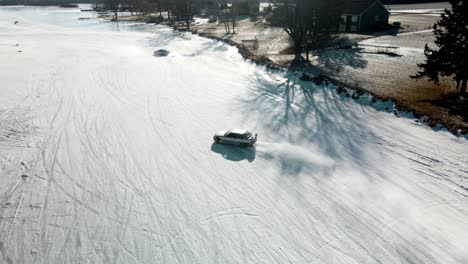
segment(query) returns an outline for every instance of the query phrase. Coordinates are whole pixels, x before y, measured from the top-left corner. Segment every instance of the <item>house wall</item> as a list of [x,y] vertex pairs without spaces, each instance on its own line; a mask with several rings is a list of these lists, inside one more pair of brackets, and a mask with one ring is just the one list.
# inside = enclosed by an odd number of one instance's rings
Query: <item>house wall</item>
[[371,2],[371,5],[361,14],[342,14],[342,23],[337,30],[340,32],[368,32],[377,31],[383,28],[388,24],[390,14],[385,7],[381,5],[377,2],[375,4]]
[[338,31],[341,32],[358,32],[360,31],[359,27],[360,25],[360,21],[361,17],[358,15],[342,15],[341,17],[342,21],[341,25],[339,27]]
[[388,26],[390,12],[388,12],[386,8],[379,4],[374,4],[376,5],[371,6],[368,10],[361,15],[360,28],[359,30],[362,32],[369,32],[378,30],[384,28],[387,24]]

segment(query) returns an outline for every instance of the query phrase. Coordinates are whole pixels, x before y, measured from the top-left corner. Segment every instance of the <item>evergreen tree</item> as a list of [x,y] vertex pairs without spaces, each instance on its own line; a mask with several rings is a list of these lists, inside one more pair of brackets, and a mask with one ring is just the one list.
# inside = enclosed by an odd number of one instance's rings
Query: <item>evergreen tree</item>
[[418,65],[421,69],[416,75],[411,77],[416,79],[427,78],[438,85],[441,77],[451,77],[457,82],[457,89],[459,88],[460,94],[467,94],[468,66],[468,1],[462,0],[449,0],[453,10],[445,10],[440,19],[433,27],[434,33],[436,38],[435,43],[439,49],[431,49],[426,43],[425,50],[426,62]]

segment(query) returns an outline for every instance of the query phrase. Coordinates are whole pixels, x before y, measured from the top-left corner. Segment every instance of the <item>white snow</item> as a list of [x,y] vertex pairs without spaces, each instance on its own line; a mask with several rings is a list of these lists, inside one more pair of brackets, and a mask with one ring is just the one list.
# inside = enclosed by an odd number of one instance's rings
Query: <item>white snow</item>
[[411,9],[395,10],[391,10],[391,13],[394,14],[404,13],[411,14],[434,14],[439,15],[444,12],[445,9],[441,8],[442,9]]
[[386,8],[392,13],[398,13],[419,14],[437,14],[439,15],[444,12],[445,9],[451,9],[451,6],[449,2],[433,2],[431,3],[408,4],[406,4],[386,5]]
[[[16,9],[0,8],[0,263],[445,263],[468,263],[468,142],[445,131],[435,131],[408,118],[396,118],[391,109],[381,110],[382,102],[373,107],[366,100],[356,101],[336,93],[333,87],[317,86],[299,81],[295,74],[270,71],[243,60],[235,48],[188,34],[176,33],[165,27],[152,27],[152,33],[124,30],[117,32],[112,24],[87,24],[85,29],[63,16],[52,24],[54,17],[37,17],[22,26],[28,8]],[[259,134],[256,148],[244,149],[212,144],[212,135],[217,131],[241,126]],[[160,59],[151,56],[156,49],[168,49],[171,55]],[[8,22],[14,17],[20,17],[18,26]]]

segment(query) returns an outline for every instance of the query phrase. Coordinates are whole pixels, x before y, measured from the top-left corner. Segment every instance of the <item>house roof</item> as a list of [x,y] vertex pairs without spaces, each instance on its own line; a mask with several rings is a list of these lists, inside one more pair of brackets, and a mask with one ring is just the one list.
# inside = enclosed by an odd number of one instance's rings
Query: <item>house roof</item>
[[345,1],[345,4],[343,12],[345,14],[361,14],[367,10],[370,7],[375,4],[379,4],[381,3],[377,0],[349,0]]

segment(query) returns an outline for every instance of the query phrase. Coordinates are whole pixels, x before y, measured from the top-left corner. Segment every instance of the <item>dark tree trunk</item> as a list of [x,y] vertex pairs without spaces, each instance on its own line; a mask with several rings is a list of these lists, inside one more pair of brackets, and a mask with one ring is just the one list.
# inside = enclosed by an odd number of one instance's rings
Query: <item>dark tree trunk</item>
[[225,20],[223,23],[225,27],[225,31],[227,35],[228,33],[228,31],[227,26]]
[[230,34],[230,30],[231,32],[230,27],[229,19],[226,12],[225,15],[225,22],[227,30],[227,34]]
[[296,39],[295,41],[294,39],[294,54],[297,55],[301,55],[303,50],[301,46],[302,46],[302,41],[300,39]]
[[231,15],[232,24],[233,34],[235,34],[235,16]]
[[465,79],[466,80],[462,80],[462,82],[460,90],[460,94],[465,95],[467,94],[467,80]]

